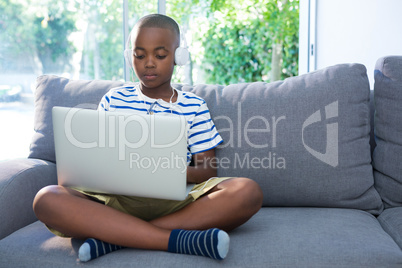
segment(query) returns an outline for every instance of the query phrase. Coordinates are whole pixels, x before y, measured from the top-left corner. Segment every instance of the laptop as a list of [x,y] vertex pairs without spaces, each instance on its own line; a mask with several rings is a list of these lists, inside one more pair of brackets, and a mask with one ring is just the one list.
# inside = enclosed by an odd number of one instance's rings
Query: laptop
[[184,200],[193,185],[187,185],[186,181],[187,159],[187,127],[185,118],[177,115],[140,115],[127,112],[109,112],[76,108],[54,107],[52,112],[58,184],[93,192],[165,199],[176,200]]

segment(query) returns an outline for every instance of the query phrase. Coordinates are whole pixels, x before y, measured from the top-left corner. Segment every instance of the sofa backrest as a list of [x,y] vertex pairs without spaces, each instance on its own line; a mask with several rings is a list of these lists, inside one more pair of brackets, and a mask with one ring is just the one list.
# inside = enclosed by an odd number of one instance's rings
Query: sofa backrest
[[375,181],[375,185],[383,200],[386,208],[402,206],[402,56],[387,56],[379,59],[376,64],[375,73],[374,98],[375,102],[375,132],[377,145],[374,151],[373,158],[373,162]]
[[54,106],[75,107],[79,107],[92,109],[96,109],[102,97],[110,88],[122,85],[124,83],[117,81],[93,80],[72,80],[65,78],[52,75],[44,75],[37,78],[37,86],[35,92],[35,105],[34,128],[35,132],[30,145],[30,149],[29,158],[36,158],[45,160],[55,162],[55,156],[52,121],[52,109]]
[[[216,151],[218,172],[218,176],[242,176],[251,178],[259,183],[264,193],[263,206],[304,206],[352,208],[365,210],[374,214],[379,214],[383,207],[381,199],[375,188],[371,160],[370,135],[370,90],[365,66],[358,64],[342,64],[323,69],[315,72],[273,83],[246,83],[226,86],[208,85],[189,86],[175,85],[175,87],[187,91],[191,91],[205,99],[218,130],[225,141]],[[32,142],[30,156],[55,162],[51,118],[51,107],[56,106],[96,108],[97,104],[105,92],[110,88],[121,85],[121,82],[71,80],[53,76],[43,76],[38,78],[35,109],[35,135]]]
[[243,176],[251,178],[258,182],[263,189],[265,206],[295,206],[338,207],[362,209],[377,215],[382,209],[382,201],[375,187],[371,162],[370,131],[370,90],[365,66],[358,64],[341,64],[303,75],[272,83],[247,83],[222,87],[206,85],[198,85],[194,87],[183,87],[183,90],[190,91],[204,98],[208,104],[217,127],[225,142],[217,151],[218,176]]

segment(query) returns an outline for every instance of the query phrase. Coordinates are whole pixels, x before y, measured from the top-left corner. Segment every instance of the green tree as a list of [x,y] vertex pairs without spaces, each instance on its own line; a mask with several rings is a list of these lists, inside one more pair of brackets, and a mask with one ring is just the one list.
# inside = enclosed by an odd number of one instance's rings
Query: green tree
[[47,11],[43,14],[34,16],[31,30],[35,40],[34,44],[39,58],[43,66],[43,73],[56,72],[63,72],[71,69],[71,65],[69,64],[69,59],[76,51],[76,50],[71,41],[68,40],[69,35],[76,30],[75,23],[75,14],[67,9],[67,2],[49,2],[47,6]]
[[211,10],[208,14],[208,30],[205,35],[201,37],[205,51],[204,57],[201,62],[206,74],[206,81],[210,83],[225,84],[241,82],[264,81],[273,81],[296,75],[298,71],[298,31],[299,19],[298,0],[266,0],[262,1],[250,0],[234,1],[212,0],[209,5]]
[[122,17],[123,9],[121,1],[100,1],[93,0],[82,2],[81,10],[84,11],[82,19],[86,22],[86,27],[82,30],[84,33],[84,47],[82,59],[82,73],[87,77],[97,79],[108,79],[115,80],[122,79],[123,75],[123,30],[122,25],[123,21]]
[[[174,80],[188,83],[192,83],[193,66],[196,62],[204,70],[206,82],[222,84],[257,81],[271,81],[297,75],[298,41],[298,0],[175,0],[167,1],[167,14],[178,21],[185,35],[191,27],[193,34],[192,41],[197,43],[201,50],[192,52],[190,65],[180,69],[188,77],[185,81],[180,73]],[[90,0],[86,1],[68,0],[55,1],[51,0],[0,0],[0,67],[1,71],[28,69],[38,75],[51,72],[80,72],[87,79],[123,79],[123,32],[122,21],[123,8],[121,0],[107,1]],[[157,12],[157,1],[143,1],[129,0],[129,27],[131,28],[137,20],[145,14]],[[79,34],[80,38],[71,39],[72,33]],[[71,66],[73,55],[75,63]]]
[[[68,39],[69,34],[75,30],[75,14],[68,9],[69,1],[40,1],[36,0],[28,1],[20,1],[0,0],[0,55],[9,65],[2,64],[1,68],[8,71],[24,69],[30,68],[36,75],[51,71],[61,71],[66,67],[64,63],[66,59],[70,57],[75,50]],[[18,66],[20,61],[23,66]]]
[[[123,39],[123,8],[122,1],[103,1],[92,0],[88,1],[84,1],[80,9],[84,11],[83,19],[88,22],[87,28],[83,30],[86,32],[85,36],[82,66],[82,73],[87,77],[92,77],[98,79],[103,79],[122,80],[124,68],[123,53],[125,46]],[[157,10],[157,1],[144,1],[128,0],[129,13],[129,26],[130,30],[138,19],[149,12],[155,13]]]

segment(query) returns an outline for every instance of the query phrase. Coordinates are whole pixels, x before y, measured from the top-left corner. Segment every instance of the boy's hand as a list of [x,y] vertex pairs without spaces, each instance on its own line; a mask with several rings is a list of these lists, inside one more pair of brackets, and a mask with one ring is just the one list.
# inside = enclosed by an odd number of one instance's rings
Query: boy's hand
[[207,151],[193,155],[194,166],[188,166],[187,171],[187,183],[200,183],[207,180],[212,177],[215,177],[217,174],[217,162],[215,156],[215,148]]

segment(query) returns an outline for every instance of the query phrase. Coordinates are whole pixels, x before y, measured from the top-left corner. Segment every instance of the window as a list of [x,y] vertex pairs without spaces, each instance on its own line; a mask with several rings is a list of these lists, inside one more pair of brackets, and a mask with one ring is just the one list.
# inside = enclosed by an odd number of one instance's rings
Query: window
[[174,82],[193,84],[207,83],[214,84],[225,84],[258,81],[271,81],[297,75],[298,69],[298,24],[299,15],[298,0],[233,0],[225,1],[205,0],[201,1],[189,0],[106,0],[102,1],[92,0],[85,1],[69,0],[0,0],[0,124],[2,128],[0,134],[0,161],[27,156],[33,132],[34,96],[36,77],[43,74],[53,74],[73,79],[131,80],[133,76],[124,64],[123,52],[128,33],[139,18],[150,13],[164,13],[172,17],[180,24],[182,32],[191,54],[191,62],[185,66],[175,69]]
[[381,1],[373,0],[356,0],[352,1],[344,0],[300,0],[300,50],[299,69],[301,74],[324,68],[333,65],[345,63],[360,63],[366,66],[371,88],[374,89],[374,73],[376,60],[387,55],[402,55],[402,35],[398,34],[402,23],[402,18],[399,14],[402,7],[402,1],[394,0]]
[[[109,79],[114,80],[123,79],[123,60],[121,56],[123,47],[123,34],[122,23],[123,1],[119,0],[95,1],[97,0],[84,1],[62,0],[58,1],[44,0],[30,0],[26,1],[18,0],[0,0],[0,123],[2,127],[0,135],[0,160],[27,156],[29,152],[29,145],[33,134],[34,96],[36,77],[43,74],[53,74],[73,79]],[[156,5],[152,6],[145,1],[140,1],[145,5],[144,12],[151,11],[152,7],[156,12]]]

